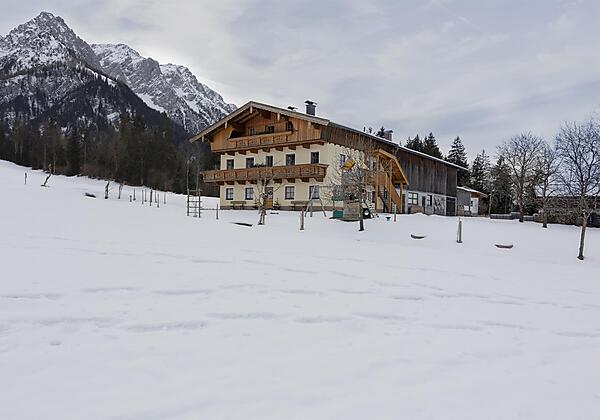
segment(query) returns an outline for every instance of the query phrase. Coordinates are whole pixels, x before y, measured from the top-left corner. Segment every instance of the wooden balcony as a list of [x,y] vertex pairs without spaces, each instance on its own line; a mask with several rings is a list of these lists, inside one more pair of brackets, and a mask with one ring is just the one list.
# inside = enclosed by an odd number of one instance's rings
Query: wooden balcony
[[213,146],[212,151],[216,153],[229,153],[242,152],[263,149],[279,148],[281,150],[285,147],[294,148],[298,146],[310,147],[311,144],[324,144],[324,140],[318,139],[299,140],[292,136],[292,131],[283,132],[259,134],[251,136],[232,138],[228,139],[225,147],[219,146]]
[[324,179],[328,165],[322,164],[301,164],[299,165],[285,166],[242,168],[244,169],[215,170],[202,172],[204,182],[210,183],[231,184],[238,182],[256,182],[260,180],[272,180],[279,183],[285,179],[291,180],[300,179],[307,181],[312,178],[321,181]]

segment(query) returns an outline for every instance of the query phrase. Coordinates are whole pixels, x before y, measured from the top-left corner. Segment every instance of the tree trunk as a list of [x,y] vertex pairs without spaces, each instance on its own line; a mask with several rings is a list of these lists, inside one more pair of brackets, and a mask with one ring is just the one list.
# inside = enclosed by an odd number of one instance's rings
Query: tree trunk
[[363,231],[365,230],[364,225],[364,216],[362,206],[363,200],[362,202],[362,198],[359,202],[359,231]]
[[522,223],[524,222],[524,206],[522,200],[520,200],[519,203],[519,222]]
[[584,212],[583,217],[580,240],[579,251],[578,259],[580,260],[584,260],[584,250],[585,236],[587,224],[587,216]]
[[543,219],[543,223],[542,227],[544,228],[546,228],[548,227],[547,222],[547,215],[545,209],[542,209],[543,213],[542,215]]

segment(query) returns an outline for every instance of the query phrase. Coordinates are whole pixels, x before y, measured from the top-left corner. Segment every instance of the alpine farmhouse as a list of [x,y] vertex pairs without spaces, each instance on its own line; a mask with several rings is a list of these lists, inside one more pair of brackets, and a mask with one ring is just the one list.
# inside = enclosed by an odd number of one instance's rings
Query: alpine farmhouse
[[210,141],[211,150],[220,157],[219,169],[202,172],[204,183],[218,183],[220,192],[220,207],[224,209],[256,208],[259,180],[269,179],[267,207],[289,210],[300,210],[312,199],[329,210],[342,208],[343,204],[332,192],[333,186],[340,184],[341,168],[348,159],[357,153],[368,153],[370,176],[366,195],[372,209],[377,212],[390,213],[394,211],[401,213],[423,212],[429,214],[456,215],[457,171],[465,169],[456,165],[404,147],[392,141],[390,132],[383,138],[341,125],[315,115],[316,103],[306,101],[306,114],[291,108],[286,109],[251,101],[199,133],[189,141]]

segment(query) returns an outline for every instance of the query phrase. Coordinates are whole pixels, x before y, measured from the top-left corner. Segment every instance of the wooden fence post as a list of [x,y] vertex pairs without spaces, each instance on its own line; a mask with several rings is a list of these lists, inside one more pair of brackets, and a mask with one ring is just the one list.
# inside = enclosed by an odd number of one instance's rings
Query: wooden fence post
[[302,210],[300,216],[300,230],[303,231],[304,229],[304,210]]

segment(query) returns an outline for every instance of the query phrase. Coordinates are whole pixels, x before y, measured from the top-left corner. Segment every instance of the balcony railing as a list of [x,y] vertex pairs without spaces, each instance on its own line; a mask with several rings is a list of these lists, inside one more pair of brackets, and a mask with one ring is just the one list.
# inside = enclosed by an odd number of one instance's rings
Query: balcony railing
[[301,178],[315,178],[321,180],[325,177],[328,165],[320,164],[301,164],[301,165],[266,167],[260,167],[237,169],[216,170],[203,172],[204,182],[240,182],[266,180],[277,180]]
[[322,139],[311,139],[299,140],[296,138],[292,138],[293,131],[261,134],[250,136],[233,138],[229,139],[224,147],[219,146],[215,146],[212,152],[223,152],[241,150],[248,150],[264,148],[290,146],[322,142]]

